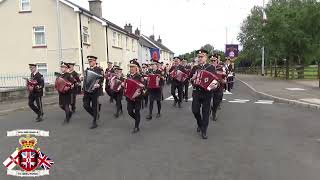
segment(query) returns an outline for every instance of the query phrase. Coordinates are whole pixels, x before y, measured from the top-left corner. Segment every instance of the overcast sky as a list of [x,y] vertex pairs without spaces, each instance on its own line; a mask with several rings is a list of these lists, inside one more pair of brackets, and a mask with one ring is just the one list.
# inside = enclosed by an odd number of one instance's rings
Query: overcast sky
[[[131,23],[134,30],[141,25],[142,33],[148,36],[153,33],[153,25],[156,39],[160,34],[163,44],[173,51],[178,55],[200,48],[203,45],[208,43],[213,45],[215,49],[224,50],[225,43],[238,43],[237,36],[241,22],[249,13],[251,8],[255,5],[262,5],[264,0],[103,0],[103,16],[112,22],[122,27],[127,23]],[[87,0],[70,0],[87,8],[88,8]]]

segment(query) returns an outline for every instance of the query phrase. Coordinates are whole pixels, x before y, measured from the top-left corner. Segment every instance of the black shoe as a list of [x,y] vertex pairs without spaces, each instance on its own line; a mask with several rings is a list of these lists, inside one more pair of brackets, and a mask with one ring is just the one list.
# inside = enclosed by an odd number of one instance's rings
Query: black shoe
[[156,116],[156,118],[160,118],[161,116],[161,114],[159,112]]
[[201,135],[202,139],[208,139],[208,138],[207,134],[202,132]]
[[180,101],[178,104],[178,108],[182,108]]
[[188,102],[188,99],[185,99],[185,102]]
[[151,119],[152,121],[152,115],[149,115],[145,118],[150,121]]
[[38,116],[36,119],[36,122],[40,122],[43,121],[43,117],[42,116]]
[[176,101],[173,103],[173,107],[176,107],[177,102]]
[[201,131],[200,127],[197,127],[197,133],[200,133]]
[[134,134],[139,132],[141,130],[138,128],[134,128],[132,132]]
[[109,101],[111,105],[112,102],[113,104],[113,99],[111,97]]
[[215,115],[214,113],[211,117],[212,122],[213,121],[217,121],[216,113]]
[[94,129],[98,127],[97,123],[95,122],[93,122],[90,128],[90,129]]
[[123,110],[121,108],[120,113],[121,116],[123,114]]
[[114,116],[116,118],[120,117],[119,116],[119,113],[115,113]]

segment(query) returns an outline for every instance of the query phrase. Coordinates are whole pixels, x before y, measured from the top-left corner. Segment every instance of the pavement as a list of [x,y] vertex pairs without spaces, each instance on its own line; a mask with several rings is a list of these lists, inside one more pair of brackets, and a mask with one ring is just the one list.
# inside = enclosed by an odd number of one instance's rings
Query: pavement
[[[218,113],[218,122],[210,122],[208,132],[209,140],[202,140],[196,132],[196,124],[191,109],[191,102],[183,103],[183,108],[173,108],[168,86],[164,91],[165,98],[163,102],[162,117],[151,121],[146,121],[147,109],[142,110],[141,131],[137,134],[130,134],[134,122],[127,114],[124,100],[124,115],[117,119],[113,118],[114,104],[109,104],[107,96],[101,98],[102,105],[101,116],[98,129],[89,130],[91,119],[82,107],[82,101],[78,100],[76,113],[68,125],[62,125],[64,115],[57,105],[44,106],[45,120],[39,124],[34,122],[35,115],[28,109],[11,112],[0,116],[0,160],[4,161],[19,145],[17,137],[7,137],[5,133],[9,130],[30,128],[50,131],[50,137],[39,137],[37,146],[47,155],[55,161],[49,176],[42,177],[36,179],[51,180],[68,180],[72,179],[85,180],[210,180],[318,180],[320,169],[320,112],[316,110],[303,108],[262,98],[252,91],[244,84],[236,81],[232,94],[226,94],[223,101],[222,108]],[[6,175],[6,169],[1,163],[0,172],[0,180],[20,179]]]
[[271,99],[275,101],[292,104],[309,108],[320,109],[320,89],[318,86],[319,80],[284,80],[276,79],[269,77],[254,75],[241,74],[237,74],[236,79],[248,86],[250,89],[262,97]]

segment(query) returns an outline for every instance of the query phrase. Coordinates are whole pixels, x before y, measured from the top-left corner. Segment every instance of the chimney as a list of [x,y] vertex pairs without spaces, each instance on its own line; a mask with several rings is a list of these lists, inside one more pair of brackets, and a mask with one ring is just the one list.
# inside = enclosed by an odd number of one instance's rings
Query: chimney
[[159,37],[157,41],[157,42],[162,43],[162,39],[160,38],[160,34]]
[[153,40],[155,39],[155,36],[154,35],[150,35],[150,37],[149,38]]
[[132,33],[132,26],[129,22],[129,24],[126,24],[124,27],[125,31],[130,32],[128,33]]
[[137,28],[135,31],[135,35],[140,36],[140,30]]
[[98,17],[102,17],[102,7],[101,5],[102,1],[100,0],[89,0],[89,6],[90,12],[94,15]]

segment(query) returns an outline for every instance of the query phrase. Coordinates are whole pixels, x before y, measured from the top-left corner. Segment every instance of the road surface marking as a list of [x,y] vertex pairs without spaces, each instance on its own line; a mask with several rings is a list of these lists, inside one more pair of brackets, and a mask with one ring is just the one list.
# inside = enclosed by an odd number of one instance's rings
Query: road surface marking
[[273,104],[274,101],[270,100],[257,100],[259,101],[253,103],[257,104]]
[[320,99],[314,98],[307,98],[303,99],[299,99],[299,100],[307,102],[316,104],[320,104]]
[[250,101],[251,100],[243,99],[234,99],[233,101],[229,101],[227,102],[234,103],[245,103]]
[[291,91],[301,91],[306,90],[302,88],[284,88]]

